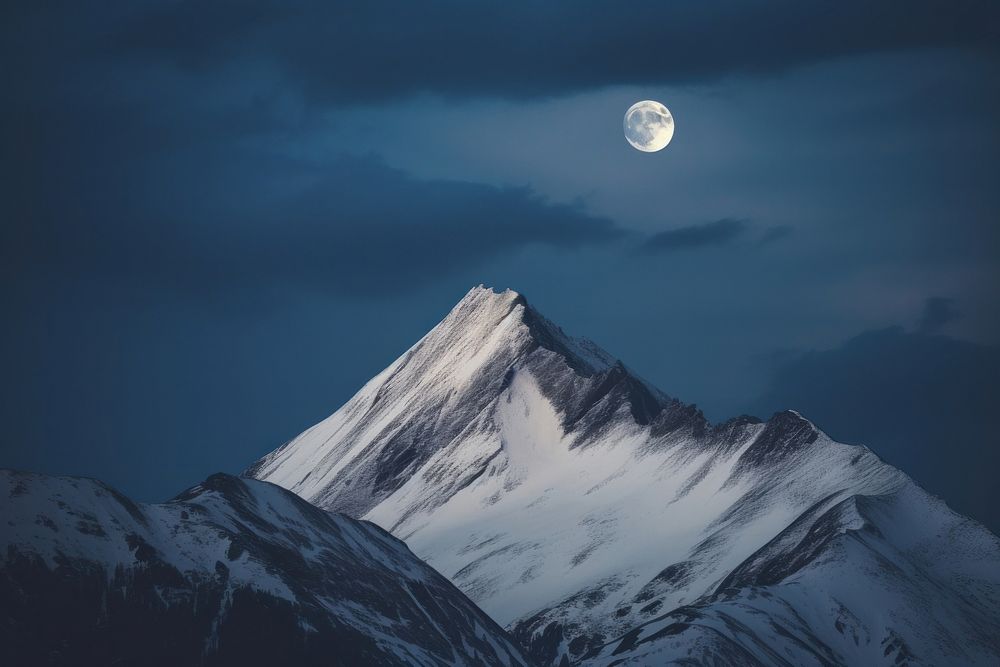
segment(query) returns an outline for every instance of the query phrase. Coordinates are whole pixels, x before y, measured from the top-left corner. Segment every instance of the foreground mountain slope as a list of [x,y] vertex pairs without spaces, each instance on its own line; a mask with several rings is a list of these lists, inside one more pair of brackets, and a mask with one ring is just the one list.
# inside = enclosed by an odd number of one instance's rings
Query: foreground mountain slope
[[521,665],[527,662],[502,630],[444,578],[413,556],[404,544],[372,524],[321,511],[275,485],[217,474],[165,504],[139,505],[97,480],[0,471],[1,524],[0,534],[0,655],[4,664],[246,665],[250,664],[383,665]]
[[[935,664],[989,662],[1000,656],[1000,545],[989,531],[955,515],[865,448],[836,443],[795,412],[778,413],[766,422],[745,416],[713,426],[695,409],[659,393],[591,343],[568,337],[512,291],[497,293],[481,287],[471,290],[443,321],[333,415],[250,467],[247,474],[287,487],[318,505],[368,518],[396,534],[516,635],[540,661],[657,664],[699,656],[722,663],[821,664],[849,661],[898,664],[890,646],[905,646],[916,659]],[[833,585],[844,578],[884,594],[861,599]],[[927,616],[926,599],[938,599],[948,614]],[[740,622],[734,609],[760,623]],[[764,592],[777,602],[759,604]],[[908,534],[890,528],[913,526]]]

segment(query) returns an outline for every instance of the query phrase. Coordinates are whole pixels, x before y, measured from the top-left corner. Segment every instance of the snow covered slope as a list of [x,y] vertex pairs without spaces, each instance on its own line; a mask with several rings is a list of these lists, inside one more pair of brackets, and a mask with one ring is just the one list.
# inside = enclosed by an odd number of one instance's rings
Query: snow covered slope
[[83,478],[54,477],[0,470],[0,663],[8,665],[55,664],[194,665],[316,664],[329,665],[521,665],[527,662],[505,632],[438,573],[417,559],[404,544],[374,525],[322,511],[274,485],[217,474],[165,504],[140,506],[101,482]]
[[286,487],[319,506],[371,519],[408,543],[415,553],[448,577],[544,662],[659,664],[692,656],[706,663],[881,664],[995,664],[1000,654],[1000,548],[997,538],[976,523],[957,516],[864,447],[836,443],[795,412],[780,412],[766,422],[745,416],[713,426],[696,409],[661,394],[590,342],[571,338],[529,306],[521,295],[475,287],[440,324],[330,417],[251,466],[247,474]]
[[729,574],[713,592],[692,603],[663,613],[588,655],[592,665],[726,664],[855,665],[1000,665],[1000,622],[997,615],[1000,592],[996,543],[980,526],[955,514],[911,483],[890,494],[827,499],[814,507]]

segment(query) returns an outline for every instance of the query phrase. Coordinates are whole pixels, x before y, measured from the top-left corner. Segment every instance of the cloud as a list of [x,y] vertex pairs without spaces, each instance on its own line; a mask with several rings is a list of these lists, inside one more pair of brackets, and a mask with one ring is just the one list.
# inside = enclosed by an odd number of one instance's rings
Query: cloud
[[917,332],[928,335],[937,333],[945,326],[960,317],[954,299],[942,297],[933,297],[926,299],[923,311],[917,325]]
[[[952,508],[985,522],[994,532],[1000,531],[1000,498],[994,473],[1000,466],[1000,444],[995,437],[995,407],[1000,401],[1000,347],[983,345],[922,331],[910,333],[899,327],[864,332],[833,349],[797,355],[777,363],[768,390],[750,408],[759,415],[787,408],[799,410],[837,440],[866,445],[889,462],[913,476],[926,489],[944,498]],[[933,325],[948,320],[938,315]],[[940,306],[931,306],[929,310],[935,313]],[[950,305],[941,312],[950,314]]]
[[660,232],[646,239],[641,247],[642,251],[652,253],[677,251],[728,245],[744,235],[750,225],[744,220],[726,218],[704,224],[688,226]]
[[[28,272],[104,277],[200,292],[242,288],[258,289],[289,284],[344,294],[376,294],[409,289],[455,271],[534,245],[571,248],[614,241],[626,233],[607,218],[592,216],[578,206],[548,202],[528,188],[502,188],[470,182],[417,179],[374,158],[345,157],[310,172],[312,183],[293,192],[276,194],[246,186],[240,197],[209,198],[199,203],[181,200],[184,183],[171,207],[124,205],[113,198],[95,198],[84,205],[50,209],[43,220],[22,211],[22,233],[12,235],[4,252],[9,264]],[[201,192],[193,189],[186,192],[196,200]]]
[[[834,7],[795,0],[722,1],[696,3],[640,2],[624,7],[608,2],[564,0],[546,3],[436,1],[415,4],[398,0],[377,0],[361,3],[255,1],[155,2],[122,13],[105,8],[100,42],[89,46],[116,59],[139,58],[162,60],[192,71],[275,70],[313,101],[370,102],[425,92],[457,96],[543,97],[620,84],[679,84],[720,79],[726,76],[768,74],[805,64],[857,54],[948,47],[993,49],[1000,7],[985,0],[956,0],[944,14],[934,0],[916,0],[903,6],[889,0],[839,3]],[[66,3],[47,27],[61,30],[98,23],[99,13]],[[15,16],[11,30],[24,32]]]

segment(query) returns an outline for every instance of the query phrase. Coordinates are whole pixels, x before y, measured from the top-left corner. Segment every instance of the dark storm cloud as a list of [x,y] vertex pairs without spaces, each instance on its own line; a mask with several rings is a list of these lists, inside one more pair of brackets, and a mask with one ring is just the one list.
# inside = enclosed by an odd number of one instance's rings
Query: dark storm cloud
[[867,53],[942,47],[995,48],[1000,7],[989,0],[962,0],[945,4],[931,0],[812,3],[793,0],[690,2],[637,1],[626,5],[594,1],[522,2],[403,2],[398,0],[363,2],[282,2],[275,0],[212,2],[187,1],[139,5],[115,13],[92,47],[116,58],[135,56],[164,59],[191,70],[239,66],[276,68],[287,81],[318,101],[376,101],[420,92],[517,97],[548,96],[610,85],[633,84],[673,84],[717,79],[729,75],[768,73],[827,59]]
[[728,245],[744,235],[747,231],[749,226],[748,221],[728,218],[699,225],[694,225],[660,232],[646,239],[641,247],[642,251],[652,253],[677,251]]
[[937,333],[945,326],[960,317],[955,300],[951,298],[941,297],[933,297],[926,299],[923,312],[917,326],[918,333],[931,334]]
[[[1000,349],[919,331],[908,332],[898,326],[864,333],[831,350],[806,353],[780,363],[766,394],[752,408],[761,415],[790,406],[801,411],[836,440],[869,446],[883,458],[910,474],[927,489],[945,498],[953,508],[983,521],[996,532],[1000,530],[1000,506],[996,501],[996,472],[1000,467],[1000,443],[996,436],[995,409],[1000,400]],[[948,317],[938,317],[938,324]]]

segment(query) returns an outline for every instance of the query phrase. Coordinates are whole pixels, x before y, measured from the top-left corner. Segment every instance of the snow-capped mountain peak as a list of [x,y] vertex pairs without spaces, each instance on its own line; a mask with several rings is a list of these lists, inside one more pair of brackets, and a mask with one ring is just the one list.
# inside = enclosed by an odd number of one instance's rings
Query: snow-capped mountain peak
[[[930,663],[972,662],[1000,654],[993,636],[1000,636],[1000,544],[985,529],[958,517],[864,447],[836,443],[799,413],[783,411],[765,421],[745,416],[712,426],[697,409],[662,394],[592,343],[566,335],[515,292],[476,287],[421,340],[331,416],[254,464],[246,473],[291,489],[316,504],[372,520],[402,539],[520,639],[541,662],[579,661],[606,665],[633,658],[640,664],[659,664],[696,655],[707,662],[778,662],[771,646],[778,645],[781,659],[796,664],[835,662],[872,663],[873,656],[918,655]],[[931,566],[921,553],[949,551],[939,531],[963,536],[955,548],[977,550],[981,559],[937,558]],[[871,608],[843,582],[868,579],[876,595]],[[924,605],[928,588],[950,601],[947,615],[928,612]],[[823,590],[799,596],[795,581],[807,581]],[[668,639],[690,626],[690,643],[679,644]],[[854,536],[882,535],[856,550]],[[948,639],[929,641],[920,624]],[[915,511],[931,513],[922,524],[907,513]],[[912,526],[912,532],[895,534],[893,524]],[[770,606],[757,601],[764,595],[779,601]],[[740,629],[726,623],[741,614]],[[885,573],[872,570],[883,556]],[[969,602],[969,581],[979,593]]]
[[[626,408],[638,424],[657,423],[661,431],[676,428],[688,420],[695,429],[703,420],[697,410],[677,403],[649,387],[592,342],[569,336],[531,307],[523,296],[509,289],[499,292],[481,286],[471,289],[449,314],[413,347],[359,391],[341,410],[249,468],[245,474],[278,483],[325,507],[361,516],[400,489],[415,471],[428,464],[445,446],[463,444],[465,435],[478,428],[498,426],[490,420],[491,407],[519,373],[527,370],[546,399],[556,405],[562,431],[574,436],[569,446],[582,446],[593,440],[608,418]],[[444,487],[433,494],[443,500],[482,473],[495,449],[461,446],[456,458],[445,456],[453,465],[434,473]]]

